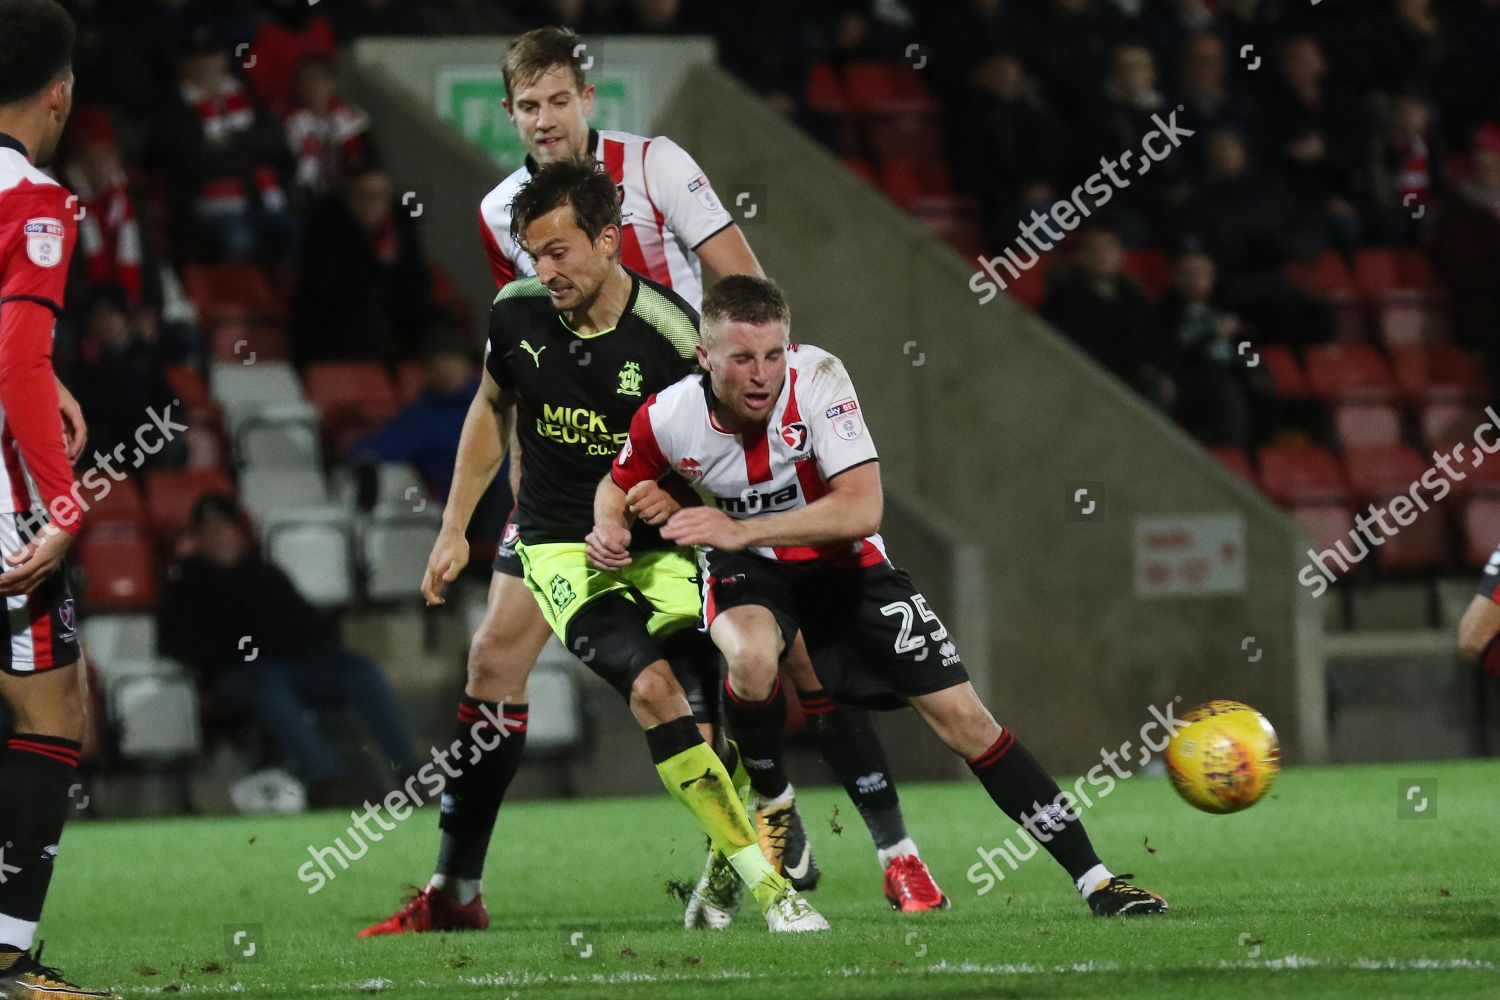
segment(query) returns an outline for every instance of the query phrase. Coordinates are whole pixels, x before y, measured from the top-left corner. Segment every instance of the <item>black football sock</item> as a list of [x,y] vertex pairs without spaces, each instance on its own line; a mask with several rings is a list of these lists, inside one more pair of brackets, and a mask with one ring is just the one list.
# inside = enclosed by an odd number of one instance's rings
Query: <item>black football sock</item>
[[757,794],[766,799],[776,799],[786,792],[789,783],[781,764],[785,740],[786,706],[785,696],[779,676],[768,699],[758,702],[747,701],[736,695],[727,677],[724,682],[724,707],[730,735],[738,744],[742,760],[750,777],[751,785]]
[[69,790],[75,780],[80,743],[51,736],[18,733],[7,741],[5,752],[0,758],[0,866],[0,926],[0,944],[22,952],[31,948],[51,879],[61,834],[68,812]]
[[[465,695],[459,703],[458,716],[457,752],[452,755],[454,768],[461,773],[448,782],[441,800],[440,827],[442,834],[435,881],[446,888],[454,881],[472,883],[474,893],[482,874],[499,807],[519,768],[524,751],[528,713],[528,704],[504,704],[478,700]],[[468,902],[473,893],[456,886],[461,902]],[[497,732],[497,722],[503,724],[504,733]]]
[[841,783],[863,819],[877,848],[886,851],[908,837],[894,780],[890,773],[885,754],[869,714],[866,710],[836,705],[822,690],[797,692],[823,758]]
[[1001,735],[989,749],[967,762],[992,799],[1008,817],[1020,824],[1053,856],[1075,882],[1101,863],[1079,818],[1071,811],[1071,799],[1059,806],[1060,789],[1027,749],[1005,728]]

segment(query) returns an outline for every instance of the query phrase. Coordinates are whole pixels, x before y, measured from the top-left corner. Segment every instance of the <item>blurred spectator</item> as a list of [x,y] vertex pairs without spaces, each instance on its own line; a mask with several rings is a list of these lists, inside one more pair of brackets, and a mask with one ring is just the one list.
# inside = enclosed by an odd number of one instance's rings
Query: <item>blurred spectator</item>
[[1122,272],[1123,246],[1118,232],[1097,222],[1081,227],[1075,236],[1078,243],[1073,263],[1053,269],[1041,314],[1094,360],[1162,408],[1171,408],[1175,392],[1161,365],[1165,357],[1153,327],[1150,308],[1137,281]]
[[366,165],[354,168],[344,192],[323,198],[309,219],[290,319],[291,347],[297,362],[337,360],[377,360],[389,362],[420,356],[420,344],[432,317],[431,279],[410,207],[396,206],[389,178],[382,169]]
[[338,623],[308,603],[281,569],[263,560],[247,544],[241,513],[231,497],[213,493],[200,499],[193,510],[186,540],[189,551],[169,570],[159,611],[158,633],[161,652],[193,668],[205,693],[250,712],[290,758],[294,771],[316,791],[344,773],[344,764],[326,743],[308,713],[331,713],[353,708],[371,730],[393,770],[406,773],[417,765],[406,731],[382,671],[373,661],[340,645]]
[[1500,281],[1496,281],[1496,262],[1500,260],[1500,124],[1489,124],[1477,132],[1467,174],[1458,177],[1454,192],[1439,203],[1431,239],[1431,251],[1436,273],[1451,297],[1452,330],[1460,344],[1484,351],[1491,388],[1500,400]]
[[227,51],[210,37],[199,33],[192,38],[181,62],[178,107],[167,115],[160,134],[165,168],[173,176],[180,203],[177,213],[192,239],[207,243],[210,251],[229,261],[272,260],[287,258],[295,248],[296,230],[278,169],[286,159],[285,141],[277,129],[259,114],[242,82],[230,73]]
[[296,87],[298,106],[287,118],[285,126],[288,143],[295,161],[295,185],[301,194],[311,197],[341,189],[352,164],[370,164],[378,161],[367,113],[344,100],[338,93],[331,60],[320,56],[309,56],[297,68]]
[[[391,462],[408,463],[416,469],[431,495],[440,501],[447,501],[464,420],[478,390],[480,369],[457,335],[436,338],[426,352],[425,369],[426,381],[422,393],[381,428],[350,447],[348,459],[357,464]],[[490,548],[497,544],[513,503],[509,485],[509,456],[482,497],[470,521],[468,536],[475,549]]]
[[1441,187],[1443,165],[1439,139],[1432,125],[1432,109],[1425,99],[1412,93],[1396,99],[1372,169],[1374,198],[1379,209],[1377,234],[1382,241],[1413,245],[1421,242],[1426,215]]
[[1216,31],[1215,13],[1207,0],[1162,0],[1147,7],[1138,20],[1137,29],[1153,53],[1158,64],[1165,67],[1183,66],[1190,45],[1206,33]]
[[1355,183],[1366,160],[1370,130],[1367,104],[1361,96],[1329,78],[1320,44],[1310,36],[1296,36],[1284,44],[1280,81],[1267,107],[1275,110],[1262,119],[1266,135],[1265,146],[1299,210],[1326,220],[1328,238],[1340,247],[1351,248],[1359,244],[1361,231]]
[[954,176],[960,187],[977,193],[983,206],[986,232],[992,243],[1001,243],[1010,238],[1023,201],[1051,203],[1054,186],[1074,160],[1073,139],[1065,125],[1039,97],[1019,58],[1011,53],[996,53],[975,66],[969,99],[972,110],[955,138]]
[[128,181],[108,112],[99,107],[76,111],[70,123],[73,154],[69,157],[65,180],[78,199],[79,249],[89,290],[112,284],[124,290],[126,306],[134,312],[142,307],[142,240]]
[[[1225,129],[1234,129],[1242,135],[1249,134],[1253,126],[1253,106],[1244,92],[1230,84],[1223,42],[1216,34],[1204,33],[1195,36],[1188,42],[1179,83],[1178,97],[1183,106],[1183,125],[1197,133],[1204,134]],[[1201,164],[1204,153],[1203,144],[1199,141],[1183,152]]]
[[[1104,88],[1104,101],[1098,102],[1086,129],[1088,149],[1075,174],[1082,178],[1097,170],[1101,156],[1119,160],[1127,150],[1139,157],[1144,136],[1159,129],[1155,119],[1162,117],[1166,102],[1157,86],[1155,64],[1149,49],[1136,45],[1123,45],[1112,54],[1112,69]],[[1164,158],[1150,164],[1149,173],[1124,163],[1131,176],[1130,186],[1118,194],[1113,210],[1126,226],[1125,239],[1133,246],[1143,245],[1152,231],[1152,220],[1160,217],[1166,205],[1185,199],[1189,193],[1183,184],[1187,160],[1173,148]]]
[[[89,422],[90,449],[110,454],[117,445],[124,445],[124,455],[130,455],[136,448],[135,434],[140,427],[152,425],[151,410],[167,416],[176,395],[166,377],[163,359],[156,343],[156,320],[151,312],[129,312],[124,294],[116,285],[95,288],[86,311],[80,364],[74,378],[74,392]],[[179,435],[152,454],[143,454],[142,469],[180,467],[186,462],[186,439]],[[185,417],[180,407],[169,415],[180,423]]]
[[1272,424],[1266,409],[1273,398],[1273,387],[1265,382],[1264,369],[1250,367],[1237,347],[1245,338],[1240,317],[1217,308],[1214,297],[1217,275],[1213,259],[1197,249],[1182,254],[1176,262],[1173,284],[1156,308],[1157,326],[1165,340],[1168,369],[1178,392],[1174,417],[1186,430],[1207,445],[1231,445],[1243,448],[1253,445],[1256,427],[1267,428]]
[[1111,61],[1111,54],[1118,46],[1124,32],[1124,20],[1116,9],[1101,0],[1036,0],[1024,14],[1017,41],[1018,50],[1026,54],[1027,65],[1041,83],[1044,96],[1063,115],[1077,120],[1093,111]]
[[1387,92],[1415,89],[1429,92],[1438,85],[1446,52],[1442,29],[1431,0],[1392,0],[1391,9],[1379,22],[1373,35],[1377,42],[1376,85]]

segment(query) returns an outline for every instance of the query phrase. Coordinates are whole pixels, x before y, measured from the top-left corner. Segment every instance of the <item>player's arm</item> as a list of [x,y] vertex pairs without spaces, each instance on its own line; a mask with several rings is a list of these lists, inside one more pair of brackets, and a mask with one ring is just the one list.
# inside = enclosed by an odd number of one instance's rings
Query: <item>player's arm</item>
[[829,483],[829,493],[802,509],[735,520],[719,510],[706,507],[687,508],[672,516],[663,530],[663,537],[682,545],[703,545],[733,551],[756,547],[832,545],[857,542],[878,531],[883,512],[883,496],[878,461],[872,459],[835,476]]
[[443,604],[442,590],[455,579],[468,562],[468,548],[465,533],[475,508],[497,473],[505,457],[515,418],[514,394],[500,386],[487,369],[482,374],[479,388],[465,417],[458,449],[450,494],[444,510],[441,530],[432,550],[422,584],[422,594],[430,605]]
[[594,508],[595,526],[586,539],[586,552],[590,563],[602,569],[616,569],[630,564],[631,521],[637,512],[632,511],[632,497],[644,503],[670,465],[660,446],[650,415],[656,400],[654,394],[633,415],[628,435],[609,472],[597,487]]
[[663,214],[668,228],[698,255],[701,263],[716,277],[743,273],[764,277],[764,272],[740,228],[716,196],[705,173],[688,153],[670,139],[658,137],[652,140],[647,152],[646,175],[647,193]]

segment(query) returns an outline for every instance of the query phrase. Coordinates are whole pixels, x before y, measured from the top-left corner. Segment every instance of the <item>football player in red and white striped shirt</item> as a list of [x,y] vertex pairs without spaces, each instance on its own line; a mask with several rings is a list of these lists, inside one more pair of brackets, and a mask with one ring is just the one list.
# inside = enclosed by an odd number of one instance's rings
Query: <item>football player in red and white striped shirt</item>
[[[727,694],[743,715],[752,714],[779,689],[778,667],[799,631],[804,635],[818,678],[832,695],[855,703],[888,709],[910,703],[950,748],[963,756],[1001,811],[1031,831],[1068,873],[1096,915],[1163,913],[1167,903],[1108,870],[1098,858],[1070,799],[1010,732],[999,725],[979,699],[946,628],[904,571],[892,565],[877,531],[884,507],[878,457],[851,381],[839,359],[811,345],[788,344],[790,312],[780,290],[767,280],[746,275],[724,279],[704,297],[698,358],[704,374],[691,375],[651,397],[635,414],[628,440],[596,495],[594,531],[588,537],[589,560],[603,570],[628,565],[632,508],[660,519],[656,481],[673,470],[691,481],[705,505],[685,508],[667,518],[661,536],[682,545],[703,546],[705,626],[728,662]],[[744,753],[778,754],[779,720],[740,723]],[[887,894],[900,903],[888,868]]]
[[63,572],[63,558],[81,522],[51,354],[53,333],[77,232],[69,193],[36,167],[52,159],[72,105],[71,60],[75,31],[71,18],[54,0],[0,0],[0,549],[6,562],[0,585],[8,612],[0,629],[0,691],[16,723],[0,757],[0,995],[19,998],[113,996],[76,987],[29,953],[50,882],[75,774],[84,726],[83,680],[73,604]]

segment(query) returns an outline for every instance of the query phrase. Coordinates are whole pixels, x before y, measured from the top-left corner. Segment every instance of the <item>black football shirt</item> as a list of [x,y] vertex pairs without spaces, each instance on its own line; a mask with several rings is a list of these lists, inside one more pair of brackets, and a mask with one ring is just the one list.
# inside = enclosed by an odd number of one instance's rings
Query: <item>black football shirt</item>
[[[633,287],[624,312],[614,329],[582,336],[569,328],[537,277],[517,279],[502,288],[493,303],[485,364],[494,381],[517,396],[517,434],[522,450],[522,474],[515,518],[524,544],[583,540],[593,527],[593,501],[599,483],[609,472],[614,457],[628,438],[632,416],[649,397],[698,369],[694,350],[699,341],[699,314],[670,288],[632,272]],[[665,546],[657,531],[638,522],[632,549]]]

